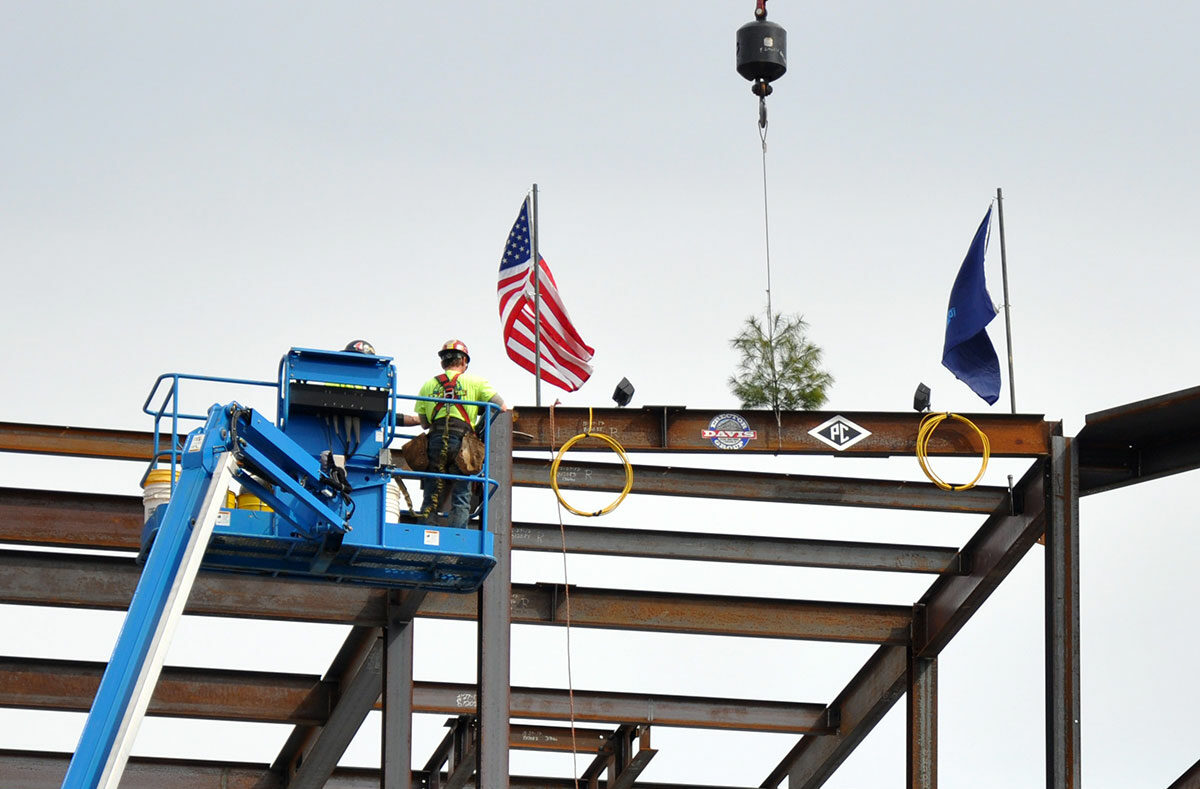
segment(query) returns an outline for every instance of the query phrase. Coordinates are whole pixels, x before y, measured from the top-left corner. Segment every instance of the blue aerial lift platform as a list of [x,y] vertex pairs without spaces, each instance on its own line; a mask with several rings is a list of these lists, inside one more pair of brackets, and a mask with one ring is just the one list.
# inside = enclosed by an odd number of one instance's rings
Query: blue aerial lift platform
[[[453,528],[387,519],[387,490],[395,478],[443,478],[481,486],[481,524],[487,524],[487,502],[497,483],[490,479],[488,460],[477,476],[413,471],[392,462],[391,442],[396,436],[396,407],[399,397],[391,358],[366,354],[294,348],[282,359],[277,383],[170,374],[159,377],[143,409],[155,418],[155,447],[151,470],[161,465],[172,482],[169,501],[154,509],[143,528],[141,559],[144,569],[64,782],[64,789],[116,788],[174,632],[199,569],[300,577],[325,582],[459,592],[475,592],[495,563],[492,534],[485,529]],[[213,405],[205,415],[180,412],[179,389],[182,379],[279,388],[276,422],[236,402]],[[228,491],[233,482],[263,503],[262,509],[228,507]],[[483,415],[482,439],[489,448],[492,403],[477,403]],[[181,439],[180,425],[204,422]],[[161,406],[150,405],[168,380]]]

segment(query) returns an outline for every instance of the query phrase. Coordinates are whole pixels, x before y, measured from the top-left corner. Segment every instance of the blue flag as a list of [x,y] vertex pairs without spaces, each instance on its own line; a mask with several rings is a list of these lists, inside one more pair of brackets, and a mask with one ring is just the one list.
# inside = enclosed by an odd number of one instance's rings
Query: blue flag
[[984,262],[991,212],[989,208],[962,263],[951,292],[949,301],[942,364],[990,405],[998,400],[1001,383],[999,361],[985,327],[995,318],[996,310],[986,289],[984,269]]

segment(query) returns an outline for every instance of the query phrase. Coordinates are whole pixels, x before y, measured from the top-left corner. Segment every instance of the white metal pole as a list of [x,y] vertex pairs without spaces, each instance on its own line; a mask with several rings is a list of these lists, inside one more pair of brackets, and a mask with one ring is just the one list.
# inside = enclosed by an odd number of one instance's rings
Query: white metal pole
[[541,333],[540,312],[540,256],[538,242],[537,219],[537,203],[538,187],[535,182],[532,186],[530,221],[531,250],[533,269],[535,301],[535,403],[537,407],[541,407],[540,388],[541,380],[540,337]]
[[996,193],[1000,238],[1005,319],[1011,413],[1016,414],[1016,405],[1011,325],[1006,250],[1002,198],[1002,189],[997,188]]

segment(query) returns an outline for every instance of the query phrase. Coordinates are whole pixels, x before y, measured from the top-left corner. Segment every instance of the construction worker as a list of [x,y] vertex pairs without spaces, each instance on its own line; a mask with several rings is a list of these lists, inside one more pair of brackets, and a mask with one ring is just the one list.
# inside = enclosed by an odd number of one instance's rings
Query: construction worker
[[[368,355],[376,355],[376,351],[370,341],[360,340],[350,341],[343,350],[346,352],[351,352],[360,353]],[[402,427],[415,426],[421,424],[419,417],[407,414],[396,414],[397,425]],[[347,388],[354,388],[354,385],[348,384],[329,384],[332,386]]]
[[[426,401],[416,401],[415,410],[422,427],[429,429],[428,451],[429,471],[440,473],[457,473],[453,465],[465,433],[472,431],[480,409],[475,405]],[[494,403],[504,411],[512,410],[486,379],[466,372],[470,361],[467,345],[458,340],[452,339],[443,344],[438,354],[443,372],[428,380],[419,391],[419,396]],[[447,526],[465,527],[470,513],[470,485],[464,481],[441,479],[426,479],[421,482],[424,498],[420,514],[427,519],[448,499],[450,505]]]

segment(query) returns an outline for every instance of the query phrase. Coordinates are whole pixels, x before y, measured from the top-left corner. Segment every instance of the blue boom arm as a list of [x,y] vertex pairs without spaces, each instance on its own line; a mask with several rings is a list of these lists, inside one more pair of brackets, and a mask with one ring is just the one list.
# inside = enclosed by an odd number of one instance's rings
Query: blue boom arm
[[[241,477],[292,519],[297,529],[312,534],[342,535],[351,505],[337,482],[322,471],[321,464],[254,411],[232,404],[210,408],[207,424],[186,437],[179,479],[170,501],[163,507],[160,522],[118,639],[64,781],[64,789],[116,787],[136,731],[158,677],[169,640],[186,601],[232,478]],[[270,483],[270,489],[248,474]]]

